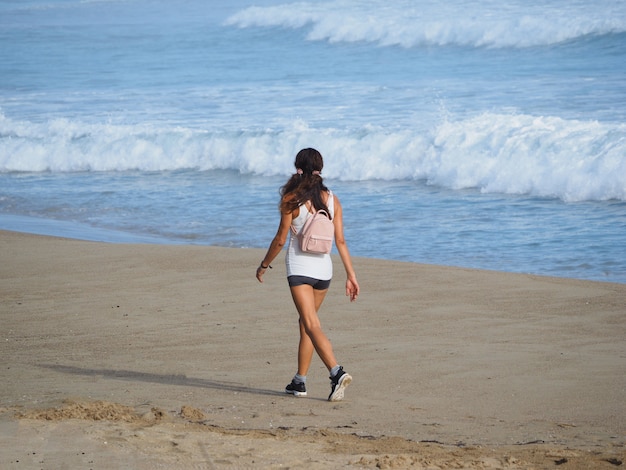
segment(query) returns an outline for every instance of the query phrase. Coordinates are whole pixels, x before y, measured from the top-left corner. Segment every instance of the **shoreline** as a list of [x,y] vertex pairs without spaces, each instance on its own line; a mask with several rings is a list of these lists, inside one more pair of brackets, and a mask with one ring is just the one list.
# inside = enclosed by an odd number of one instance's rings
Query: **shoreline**
[[[0,214],[0,232],[4,231],[72,240],[119,244],[124,244],[180,246],[199,246],[223,248],[231,248],[225,246],[189,243],[188,241],[175,241],[164,238],[142,234],[137,234],[116,230],[89,226],[76,222],[35,217],[5,214]],[[389,262],[410,263],[419,265],[444,267],[456,269],[465,269],[512,274],[516,274],[597,282],[626,285],[626,282],[589,278],[561,276],[541,273],[526,273],[457,265],[435,264],[415,261],[381,258],[361,257],[367,259]],[[237,247],[241,249],[261,249],[250,247]]]
[[[0,231],[1,262],[0,311],[4,332],[0,352],[7,362],[0,375],[0,434],[9,444],[0,453],[2,468],[18,468],[17,460],[35,459],[69,465],[83,462],[76,446],[83,446],[94,462],[112,458],[123,464],[187,464],[240,465],[349,464],[364,468],[415,462],[428,457],[452,465],[453,458],[474,468],[528,468],[566,459],[569,468],[612,468],[625,458],[626,418],[622,403],[626,402],[626,285],[361,258],[353,259],[363,293],[353,305],[343,296],[343,272],[335,259],[335,280],[320,316],[341,362],[355,379],[342,403],[327,403],[328,373],[316,357],[309,375],[309,398],[297,399],[281,391],[294,372],[298,321],[285,283],[283,263],[278,262],[261,285],[254,279],[254,269],[265,250],[185,245],[151,245],[113,244]],[[65,410],[74,402],[103,411],[125,405],[137,416],[127,422],[114,412],[99,419]],[[48,418],[33,417],[37,410],[49,410]],[[289,443],[303,444],[288,452]]]

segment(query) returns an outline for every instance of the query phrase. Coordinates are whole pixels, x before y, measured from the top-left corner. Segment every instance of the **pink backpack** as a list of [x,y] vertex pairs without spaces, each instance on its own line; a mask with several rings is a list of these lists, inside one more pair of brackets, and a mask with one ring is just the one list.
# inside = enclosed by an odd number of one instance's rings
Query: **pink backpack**
[[309,215],[302,228],[298,234],[295,229],[292,225],[293,232],[297,235],[300,243],[300,247],[303,252],[318,254],[327,254],[331,252],[334,238],[334,225],[328,213],[323,209]]

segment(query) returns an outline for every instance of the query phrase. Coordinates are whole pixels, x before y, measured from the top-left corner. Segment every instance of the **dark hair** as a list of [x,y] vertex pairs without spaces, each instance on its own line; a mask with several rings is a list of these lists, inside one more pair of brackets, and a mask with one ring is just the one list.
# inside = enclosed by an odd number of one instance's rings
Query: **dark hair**
[[321,198],[321,191],[328,191],[320,174],[323,168],[323,158],[318,150],[311,148],[307,148],[299,151],[294,162],[297,171],[280,190],[281,197],[280,210],[286,212],[291,212],[307,201],[311,201],[315,210],[324,210],[329,214],[329,209]]

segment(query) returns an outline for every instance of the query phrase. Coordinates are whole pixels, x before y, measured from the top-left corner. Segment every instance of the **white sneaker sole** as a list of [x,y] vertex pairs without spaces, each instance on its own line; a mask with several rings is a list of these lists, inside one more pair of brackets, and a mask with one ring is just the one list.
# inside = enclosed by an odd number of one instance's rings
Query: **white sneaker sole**
[[346,373],[341,377],[337,386],[333,393],[329,397],[328,401],[334,402],[343,400],[344,396],[345,389],[352,381],[352,377]]
[[307,392],[290,391],[286,390],[285,389],[285,393],[293,395],[296,397],[305,397],[307,396]]

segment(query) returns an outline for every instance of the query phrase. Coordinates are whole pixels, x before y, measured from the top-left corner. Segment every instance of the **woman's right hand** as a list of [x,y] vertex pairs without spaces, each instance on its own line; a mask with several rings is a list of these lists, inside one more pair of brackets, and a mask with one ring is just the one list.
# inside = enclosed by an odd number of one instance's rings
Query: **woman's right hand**
[[260,265],[257,269],[256,274],[256,278],[257,278],[259,282],[263,283],[263,279],[262,278],[264,274],[266,271],[267,270]]

